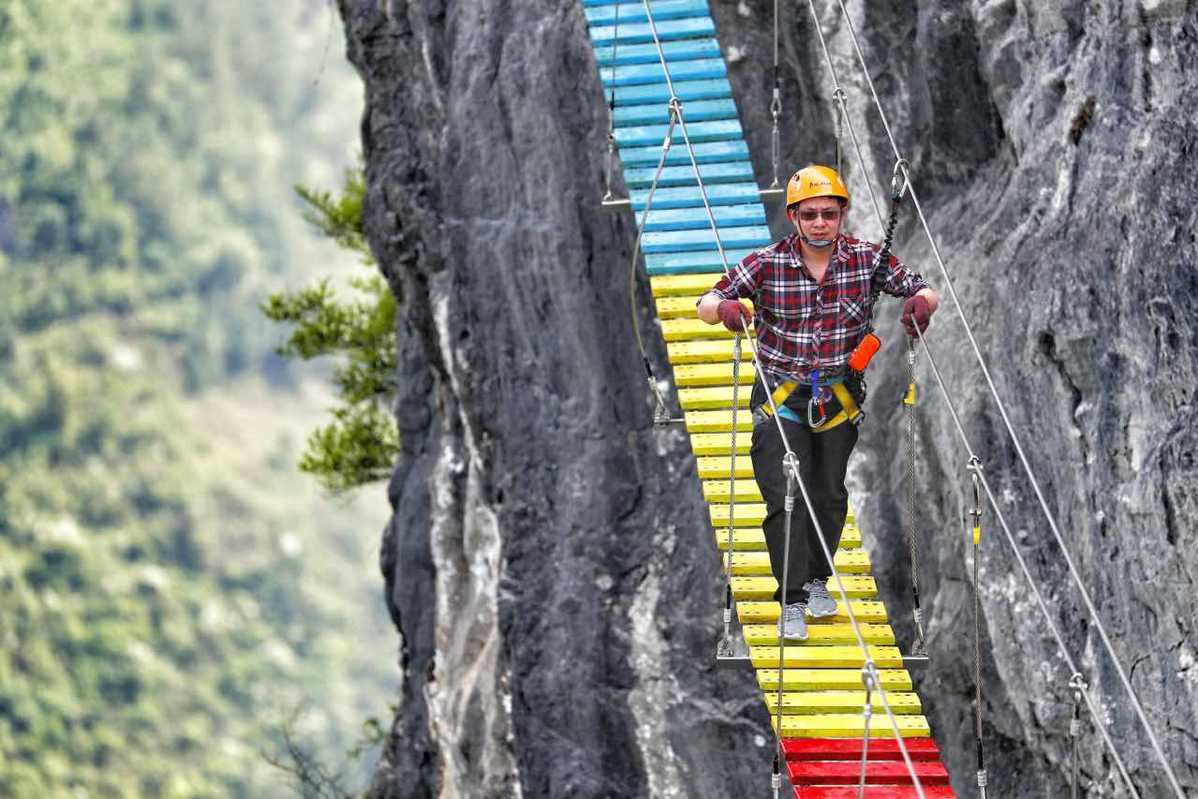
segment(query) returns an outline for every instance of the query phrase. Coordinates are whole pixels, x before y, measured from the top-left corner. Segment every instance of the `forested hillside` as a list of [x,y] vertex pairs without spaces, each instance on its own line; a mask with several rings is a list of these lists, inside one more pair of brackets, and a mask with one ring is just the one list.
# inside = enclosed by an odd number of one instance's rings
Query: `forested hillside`
[[292,184],[336,187],[352,159],[361,102],[359,83],[344,65],[339,19],[321,0],[278,0],[269,4],[162,0],[7,0],[0,12],[0,796],[266,796],[287,794],[286,776],[264,761],[278,749],[278,727],[293,718],[298,739],[331,759],[353,744],[366,717],[385,709],[394,658],[374,568],[382,491],[334,503],[295,468],[305,433],[319,421],[327,399],[318,375],[281,361],[272,350],[285,335],[257,309],[269,292],[305,284],[319,274],[353,274],[362,267],[307,229]]

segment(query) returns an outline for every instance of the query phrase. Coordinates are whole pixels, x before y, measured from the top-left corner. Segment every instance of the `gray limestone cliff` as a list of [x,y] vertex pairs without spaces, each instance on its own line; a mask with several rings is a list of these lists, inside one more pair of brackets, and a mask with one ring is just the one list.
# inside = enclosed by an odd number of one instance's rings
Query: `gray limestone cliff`
[[[351,57],[368,90],[362,135],[368,178],[367,235],[400,302],[402,452],[389,489],[395,514],[383,537],[382,564],[405,676],[392,733],[372,789],[372,796],[726,797],[767,795],[772,748],[768,721],[751,674],[716,671],[711,659],[720,624],[721,575],[688,445],[680,429],[655,427],[629,320],[632,215],[599,209],[607,115],[580,4],[569,0],[339,0]],[[1193,0],[921,0],[848,4],[883,103],[965,312],[1089,592],[1174,767],[1188,791],[1198,787],[1198,677],[1194,583],[1198,562],[1198,429],[1194,399],[1197,366],[1198,18]],[[940,288],[944,300],[930,346],[1021,550],[1095,692],[1143,797],[1170,795],[1065,567],[978,369],[927,239],[908,205],[894,249]],[[988,510],[981,565],[984,707],[992,796],[1062,796],[1068,768],[1069,673],[1021,578],[1009,547]],[[965,537],[966,457],[924,356],[920,356],[920,579],[933,659],[915,676],[958,792],[973,796],[972,556]],[[872,369],[871,397],[854,477],[881,587],[909,643],[910,580],[903,537],[902,343],[893,302],[878,320],[887,347]],[[805,2],[783,4],[784,168],[834,159],[831,83]],[[768,184],[772,2],[710,0],[761,184]],[[880,230],[865,188],[887,182],[895,158],[864,83],[837,3],[816,2],[866,161],[845,149],[857,233],[875,238]],[[1082,767],[1091,795],[1122,795],[1096,733],[1086,725]],[[632,298],[643,325],[653,332],[644,278]],[[666,373],[661,342],[649,336],[659,372]]]

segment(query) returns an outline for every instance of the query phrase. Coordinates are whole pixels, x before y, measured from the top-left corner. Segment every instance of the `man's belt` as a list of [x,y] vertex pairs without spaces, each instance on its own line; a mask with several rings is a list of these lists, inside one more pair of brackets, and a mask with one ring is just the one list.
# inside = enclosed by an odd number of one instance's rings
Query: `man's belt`
[[[811,416],[811,405],[817,402],[813,395],[808,411],[808,424],[814,432],[825,432],[847,421],[857,424],[864,415],[848,389],[841,380],[828,385],[841,406],[841,410],[829,419],[825,418],[816,425]],[[789,397],[800,385],[799,381],[787,380],[777,386],[771,394],[771,401],[763,404],[760,409],[768,416],[773,415],[773,407],[782,408]]]

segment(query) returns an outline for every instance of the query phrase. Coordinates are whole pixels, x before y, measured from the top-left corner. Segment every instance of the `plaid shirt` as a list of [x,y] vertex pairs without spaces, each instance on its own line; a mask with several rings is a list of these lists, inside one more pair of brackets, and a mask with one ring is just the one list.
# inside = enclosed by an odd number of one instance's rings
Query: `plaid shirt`
[[886,265],[873,266],[881,246],[840,235],[822,282],[816,283],[803,264],[798,235],[792,235],[747,256],[710,290],[725,299],[748,298],[754,302],[758,346],[763,368],[772,375],[806,381],[814,369],[833,373],[843,368],[854,349],[871,327],[873,308],[880,291],[904,299],[929,286],[921,276],[908,270],[892,255]]

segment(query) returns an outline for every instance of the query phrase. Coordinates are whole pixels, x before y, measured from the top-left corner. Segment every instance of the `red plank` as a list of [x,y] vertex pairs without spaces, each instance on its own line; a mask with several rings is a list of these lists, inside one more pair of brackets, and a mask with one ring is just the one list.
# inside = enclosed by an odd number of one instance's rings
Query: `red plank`
[[[795,789],[795,799],[858,799],[858,790],[856,786],[803,786]],[[864,794],[865,799],[919,799],[919,795],[914,787],[904,786],[866,786]],[[956,799],[956,795],[948,785],[924,786],[924,796],[928,799]]]
[[[783,745],[788,761],[824,760],[859,760],[863,742],[859,739],[844,739],[815,738],[811,739],[784,739]],[[908,738],[904,740],[909,755],[913,761],[925,761],[939,759],[939,750],[931,738]],[[895,739],[878,739],[870,741],[868,756],[870,760],[902,760],[902,756]]]
[[[788,763],[792,783],[807,785],[845,785],[858,783],[861,771],[859,761],[805,761]],[[889,785],[912,785],[912,779],[905,763],[898,761],[880,761],[868,760],[865,765],[866,784]],[[929,762],[913,762],[915,772],[923,785],[948,783],[948,774],[943,764],[937,761]]]

